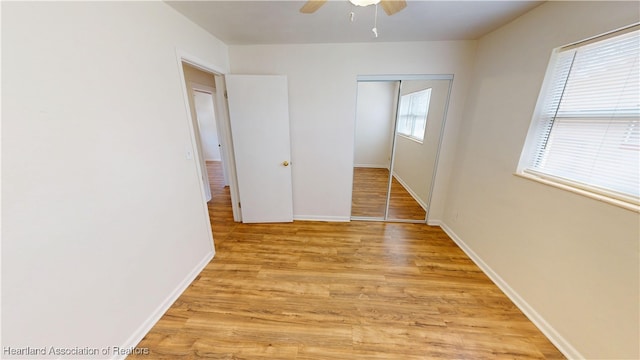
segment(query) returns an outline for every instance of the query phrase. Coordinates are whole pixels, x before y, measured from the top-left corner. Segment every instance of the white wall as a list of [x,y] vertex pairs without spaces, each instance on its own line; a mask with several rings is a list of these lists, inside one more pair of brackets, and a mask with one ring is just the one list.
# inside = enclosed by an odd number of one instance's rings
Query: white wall
[[476,65],[460,139],[444,220],[449,232],[465,245],[520,297],[520,305],[527,304],[548,333],[573,357],[583,356],[590,359],[639,358],[639,267],[640,218],[637,213],[518,177],[514,175],[552,49],[639,21],[639,4],[635,2],[547,2],[509,24],[479,39]]
[[412,80],[410,81],[403,81],[401,95],[405,95],[419,90],[432,89],[430,100],[424,139],[422,143],[412,140],[400,135],[396,135],[396,140],[393,170],[394,174],[417,199],[424,208],[428,206],[432,180],[435,167],[441,131],[444,123],[450,80]]
[[384,81],[386,82],[359,82],[357,86],[357,98],[354,163],[356,167],[369,167],[389,169],[393,135],[398,88],[399,82]]
[[2,3],[2,211],[2,347],[38,346],[97,347],[135,345],[174,297],[214,254],[210,226],[194,160],[185,158],[186,151],[193,151],[175,47],[226,70],[228,66],[227,47],[162,2]]
[[229,53],[232,73],[241,74],[286,74],[289,81],[294,217],[301,219],[348,220],[350,216],[354,145],[357,75],[406,74],[455,74],[451,104],[444,140],[444,151],[442,155],[432,203],[432,217],[440,220],[444,207],[444,197],[447,192],[449,176],[455,144],[455,134],[462,118],[461,112],[475,48],[475,41],[336,44],[273,45],[229,46]]

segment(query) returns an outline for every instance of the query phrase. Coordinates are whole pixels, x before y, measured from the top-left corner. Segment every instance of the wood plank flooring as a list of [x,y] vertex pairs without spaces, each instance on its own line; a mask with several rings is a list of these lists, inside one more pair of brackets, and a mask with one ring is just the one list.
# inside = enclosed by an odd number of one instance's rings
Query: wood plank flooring
[[207,172],[211,190],[212,198],[208,203],[209,216],[214,236],[214,241],[217,246],[218,238],[224,238],[235,228],[236,224],[233,220],[233,214],[231,208],[231,199],[229,187],[225,187],[222,167],[222,163],[218,161],[206,161]]
[[389,201],[389,210],[388,219],[395,220],[411,220],[426,221],[426,212],[397,179],[394,177],[392,178],[391,195]]
[[150,355],[130,356],[129,359],[457,359],[564,359],[560,353],[510,301],[439,228],[420,224],[360,222],[343,223],[297,222],[286,224],[235,224],[232,219],[227,189],[212,181],[213,198],[209,205],[217,252],[215,257],[137,347],[149,347]]
[[[388,186],[389,170],[382,168],[370,168],[354,167],[354,174],[352,204],[352,211],[351,215],[357,217],[384,217]],[[426,218],[426,212],[407,191],[394,177],[392,181],[390,202],[389,203],[389,219],[416,220],[420,220],[424,221]]]

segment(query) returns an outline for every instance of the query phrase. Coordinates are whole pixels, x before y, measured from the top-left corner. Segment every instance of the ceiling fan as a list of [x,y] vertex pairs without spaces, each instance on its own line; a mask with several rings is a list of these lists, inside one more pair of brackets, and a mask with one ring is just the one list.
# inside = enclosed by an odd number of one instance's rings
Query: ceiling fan
[[[404,9],[407,5],[405,0],[349,0],[350,3],[357,6],[363,6],[376,5],[379,3],[387,15],[392,15]],[[321,6],[325,4],[327,0],[308,0],[299,11],[302,13],[308,14],[316,12]]]

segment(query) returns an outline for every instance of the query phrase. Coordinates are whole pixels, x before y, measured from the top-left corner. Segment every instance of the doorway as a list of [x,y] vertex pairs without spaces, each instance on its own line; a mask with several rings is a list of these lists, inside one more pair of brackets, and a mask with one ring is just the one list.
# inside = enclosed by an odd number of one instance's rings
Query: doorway
[[195,140],[195,147],[196,157],[200,165],[200,175],[202,179],[203,192],[205,195],[205,200],[210,202],[212,195],[212,191],[207,170],[207,161],[220,160],[219,144],[216,127],[215,111],[213,103],[213,95],[215,92],[215,80],[212,74],[207,73],[187,64],[182,63],[185,83],[186,83],[189,107]]
[[[178,62],[184,87],[184,95],[190,122],[192,152],[201,182],[203,198],[203,203],[210,216],[223,217],[228,217],[235,221],[241,221],[240,213],[233,204],[237,202],[237,182],[235,178],[235,168],[233,154],[233,146],[230,135],[227,104],[224,97],[225,91],[225,85],[224,76],[212,66],[208,66],[196,59],[178,52]],[[187,159],[190,153],[187,149]]]
[[[216,89],[199,83],[191,82],[190,87],[193,97],[198,131],[201,140],[202,154],[204,161],[204,171],[207,177],[207,189],[209,194],[207,203],[213,231],[219,239],[226,231],[224,227],[213,224],[227,224],[233,222],[232,204],[228,176],[225,170],[224,157],[222,156],[223,148],[220,142],[220,120],[216,118],[215,103]],[[215,216],[216,222],[212,221]]]
[[203,155],[206,164],[215,163],[220,169],[222,180],[224,186],[229,186],[229,179],[223,163],[224,159],[222,155],[223,150],[220,139],[220,120],[216,117],[216,113],[214,101],[216,93],[214,88],[204,86],[192,82],[191,87],[193,93],[198,129],[200,133]]

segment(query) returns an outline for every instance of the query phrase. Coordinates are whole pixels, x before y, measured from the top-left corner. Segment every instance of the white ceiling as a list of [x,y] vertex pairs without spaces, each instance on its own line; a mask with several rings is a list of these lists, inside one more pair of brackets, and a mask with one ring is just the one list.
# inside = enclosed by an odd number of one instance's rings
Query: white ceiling
[[305,1],[246,1],[242,0],[226,1],[212,0],[214,1],[167,1],[168,4],[221,40],[229,45],[252,44],[325,43],[420,41],[443,40],[468,40],[475,39],[511,21],[522,14],[541,4],[543,1],[504,0],[494,1],[459,1],[453,0],[441,1],[409,0],[406,9],[389,17],[380,7],[378,15],[378,27],[379,37],[375,38],[371,30],[374,22],[374,6],[364,7],[354,7],[355,19],[353,23],[349,21],[349,13],[352,7],[347,0],[337,0],[329,1],[313,14],[303,14],[298,11]]

